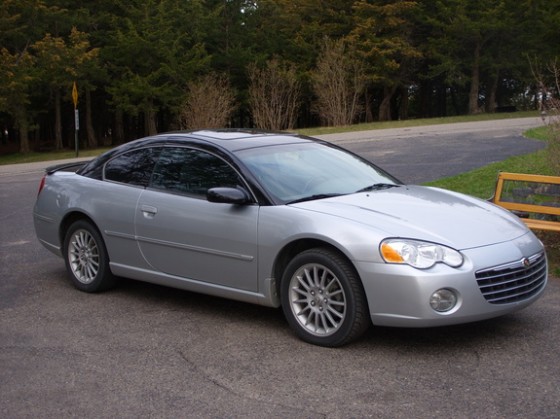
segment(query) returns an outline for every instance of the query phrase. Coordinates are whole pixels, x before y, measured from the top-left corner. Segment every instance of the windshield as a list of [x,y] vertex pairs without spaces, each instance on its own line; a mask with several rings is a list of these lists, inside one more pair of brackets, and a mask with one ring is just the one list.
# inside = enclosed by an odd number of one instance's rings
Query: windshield
[[265,189],[277,200],[283,203],[288,203],[310,199],[316,199],[353,193],[363,190],[372,190],[370,186],[379,184],[390,185],[395,184],[399,186],[400,182],[380,169],[356,156],[341,149],[317,143],[285,144],[276,146],[257,148],[240,151],[237,155],[254,175]]

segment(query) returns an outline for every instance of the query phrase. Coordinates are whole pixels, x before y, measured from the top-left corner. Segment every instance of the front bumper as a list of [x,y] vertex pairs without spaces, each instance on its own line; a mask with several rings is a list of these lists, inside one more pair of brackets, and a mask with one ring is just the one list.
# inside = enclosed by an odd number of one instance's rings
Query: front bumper
[[[451,268],[443,264],[439,264],[427,270],[419,270],[406,265],[357,262],[356,266],[363,283],[369,306],[371,319],[374,325],[401,327],[423,327],[442,326],[472,322],[496,317],[519,310],[531,304],[539,298],[544,291],[547,280],[546,256],[542,244],[530,234],[513,241],[462,251],[466,261],[458,268]],[[531,292],[516,299],[507,299],[501,303],[490,302],[484,297],[476,277],[476,273],[490,268],[514,265],[522,267],[522,261],[543,253],[537,280],[530,279],[533,283]],[[433,293],[440,289],[450,289],[457,295],[458,301],[454,308],[447,312],[440,313],[431,308],[430,299]],[[502,282],[514,283],[505,274]]]

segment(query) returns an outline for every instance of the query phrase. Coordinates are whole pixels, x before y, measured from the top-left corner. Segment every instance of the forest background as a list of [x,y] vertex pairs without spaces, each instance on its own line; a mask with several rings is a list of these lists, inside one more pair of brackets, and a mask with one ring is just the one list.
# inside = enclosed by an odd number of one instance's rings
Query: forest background
[[2,0],[0,7],[0,152],[62,149],[74,146],[76,104],[79,117],[79,140],[82,147],[108,146],[168,130],[229,127],[281,130],[317,126],[334,126],[365,122],[537,109],[545,112],[548,101],[558,97],[560,73],[560,2],[556,0],[253,0]]

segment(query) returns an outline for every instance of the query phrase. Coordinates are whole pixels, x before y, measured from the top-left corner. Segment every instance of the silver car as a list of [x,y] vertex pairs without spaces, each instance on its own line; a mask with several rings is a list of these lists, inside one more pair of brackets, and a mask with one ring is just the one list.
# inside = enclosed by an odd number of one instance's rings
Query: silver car
[[116,148],[81,166],[49,168],[42,181],[33,214],[37,237],[47,249],[64,258],[70,278],[78,289],[92,293],[113,287],[119,276],[267,306],[281,307],[291,328],[304,341],[323,346],[340,346],[360,336],[371,324],[404,327],[442,326],[492,318],[524,308],[541,297],[547,282],[547,260],[542,243],[514,215],[489,203],[464,195],[436,188],[406,185],[360,157],[327,143],[304,136],[236,130],[162,134],[137,140]]

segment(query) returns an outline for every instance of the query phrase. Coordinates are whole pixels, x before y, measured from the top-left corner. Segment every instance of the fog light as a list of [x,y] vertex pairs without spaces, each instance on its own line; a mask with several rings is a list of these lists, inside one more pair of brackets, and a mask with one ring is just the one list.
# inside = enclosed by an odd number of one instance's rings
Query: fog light
[[451,290],[447,289],[440,289],[433,293],[430,299],[430,304],[433,309],[438,312],[446,312],[452,310],[456,305],[457,301],[457,297],[455,293]]

